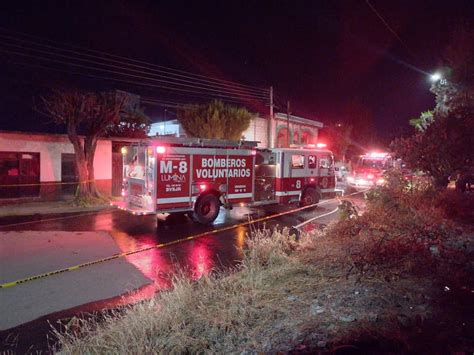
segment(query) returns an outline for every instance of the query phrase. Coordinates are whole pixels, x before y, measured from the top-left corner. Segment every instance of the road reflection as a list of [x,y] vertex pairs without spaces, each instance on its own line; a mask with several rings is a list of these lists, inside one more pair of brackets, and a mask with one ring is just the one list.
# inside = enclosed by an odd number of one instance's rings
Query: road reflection
[[[195,240],[176,244],[162,248],[154,248],[150,250],[127,256],[126,260],[132,264],[151,280],[151,283],[116,300],[116,304],[125,304],[151,297],[158,291],[169,288],[171,284],[172,277],[178,273],[196,279],[208,274],[213,271],[236,265],[241,259],[248,231],[247,226],[240,226],[235,229],[215,235],[204,236]],[[120,211],[111,215],[97,216],[92,224],[94,228],[101,230],[108,230],[122,252],[126,252],[142,248],[153,247],[158,244],[170,242],[192,235],[203,233],[248,220],[249,216],[258,216],[256,212],[246,208],[240,208],[232,211],[222,211],[215,223],[209,226],[198,225],[185,216],[132,216]]]
[[211,270],[213,266],[211,255],[211,251],[208,244],[204,238],[202,241],[196,241],[196,245],[192,249],[188,259],[188,264],[192,271],[192,277],[195,279],[200,279],[203,275],[207,275]]

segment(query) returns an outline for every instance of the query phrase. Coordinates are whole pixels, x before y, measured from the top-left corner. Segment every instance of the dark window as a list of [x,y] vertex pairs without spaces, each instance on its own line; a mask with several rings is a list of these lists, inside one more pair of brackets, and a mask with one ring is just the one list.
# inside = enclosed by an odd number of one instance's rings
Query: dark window
[[9,176],[18,176],[19,172],[19,165],[18,156],[16,153],[12,153],[0,152],[0,174],[2,177]]
[[34,154],[21,154],[20,165],[20,175],[24,177],[39,177],[39,166],[38,162],[39,160],[39,156]]
[[38,196],[40,189],[40,157],[39,153],[0,152],[0,186],[0,198],[13,198],[31,196]]

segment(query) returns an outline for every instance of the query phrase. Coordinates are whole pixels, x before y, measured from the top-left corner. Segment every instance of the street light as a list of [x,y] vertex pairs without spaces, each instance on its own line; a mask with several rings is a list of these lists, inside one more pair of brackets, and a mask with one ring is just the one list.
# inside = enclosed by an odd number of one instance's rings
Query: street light
[[430,77],[430,78],[432,82],[436,82],[442,79],[442,77],[441,73],[437,72],[433,74]]
[[436,72],[430,75],[430,79],[434,84],[439,83],[439,85],[443,85],[442,86],[447,84],[447,79],[443,76],[441,72]]

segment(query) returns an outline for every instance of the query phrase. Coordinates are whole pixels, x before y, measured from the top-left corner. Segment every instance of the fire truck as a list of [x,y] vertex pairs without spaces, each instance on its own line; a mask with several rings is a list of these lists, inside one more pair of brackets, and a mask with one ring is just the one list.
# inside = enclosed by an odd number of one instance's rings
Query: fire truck
[[359,156],[350,173],[347,177],[347,183],[349,187],[356,189],[363,189],[375,186],[379,186],[384,184],[385,180],[383,176],[384,172],[393,166],[394,162],[390,154],[386,152],[372,152]]
[[236,205],[256,206],[270,204],[284,204],[296,202],[303,206],[317,204],[324,194],[335,193],[335,178],[332,153],[324,148],[315,146],[271,149],[257,149],[258,142],[242,141],[238,142],[192,138],[160,137],[139,144],[122,147],[124,166],[123,202],[118,207],[137,215],[165,213],[188,213],[197,223],[210,224],[217,218],[221,206],[228,209]]

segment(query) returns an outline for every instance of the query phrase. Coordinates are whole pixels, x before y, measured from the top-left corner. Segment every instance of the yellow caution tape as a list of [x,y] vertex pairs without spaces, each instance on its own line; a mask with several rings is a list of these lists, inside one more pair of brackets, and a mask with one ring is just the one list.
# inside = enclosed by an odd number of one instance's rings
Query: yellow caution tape
[[[176,244],[197,239],[202,237],[216,234],[238,228],[269,220],[286,215],[312,208],[334,201],[339,200],[339,198],[335,198],[326,200],[319,203],[301,207],[269,216],[267,216],[241,223],[232,225],[218,229],[193,235],[173,241],[154,245],[122,253],[80,264],[57,270],[33,276],[2,284],[0,284],[0,288],[8,288],[31,281],[48,277],[54,275],[80,269],[89,266],[112,260],[143,252],[155,249],[161,249]],[[353,193],[347,196],[353,195],[367,191],[368,190]]]

